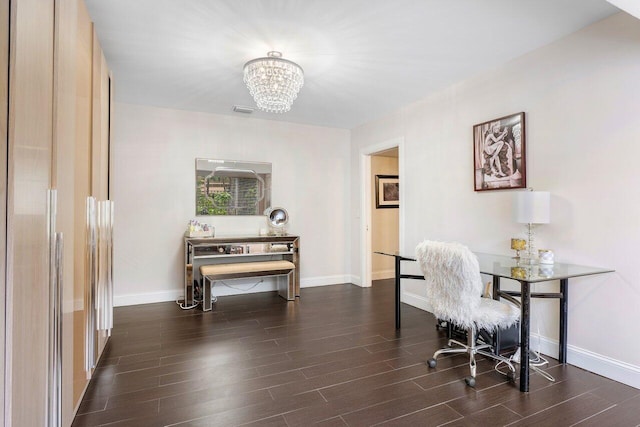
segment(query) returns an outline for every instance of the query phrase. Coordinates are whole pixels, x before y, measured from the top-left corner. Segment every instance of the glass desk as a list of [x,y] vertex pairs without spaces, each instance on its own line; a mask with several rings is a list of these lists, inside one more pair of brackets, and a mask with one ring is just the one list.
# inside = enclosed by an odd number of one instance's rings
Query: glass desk
[[[570,278],[613,272],[614,270],[602,268],[583,266],[562,263],[546,264],[530,264],[508,256],[479,253],[475,253],[479,261],[480,273],[493,276],[493,293],[494,299],[499,299],[501,293],[521,297],[520,342],[521,353],[520,372],[520,390],[526,393],[529,389],[529,370],[530,318],[531,298],[558,298],[560,303],[559,348],[559,363],[566,363],[567,349],[568,303],[568,282]],[[395,257],[395,318],[397,330],[401,327],[400,281],[404,278],[424,280],[422,275],[401,274],[401,261],[416,261],[415,255],[405,255],[400,253],[374,252],[381,255]],[[545,282],[559,279],[560,283],[559,293],[532,293],[530,289],[531,283]],[[520,292],[500,290],[500,278],[511,279],[520,282]]]

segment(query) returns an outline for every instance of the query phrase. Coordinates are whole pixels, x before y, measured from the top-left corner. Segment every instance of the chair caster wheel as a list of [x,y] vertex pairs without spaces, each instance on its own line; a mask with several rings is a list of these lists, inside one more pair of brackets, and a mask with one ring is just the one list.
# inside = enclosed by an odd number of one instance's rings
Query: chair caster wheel
[[515,383],[516,379],[516,373],[512,371],[509,371],[507,374],[508,381],[512,383]]
[[435,368],[437,364],[437,362],[435,358],[432,358],[427,361],[427,365],[431,368]]
[[471,377],[467,377],[464,379],[466,384],[471,387],[475,387],[476,383],[476,382],[475,378]]

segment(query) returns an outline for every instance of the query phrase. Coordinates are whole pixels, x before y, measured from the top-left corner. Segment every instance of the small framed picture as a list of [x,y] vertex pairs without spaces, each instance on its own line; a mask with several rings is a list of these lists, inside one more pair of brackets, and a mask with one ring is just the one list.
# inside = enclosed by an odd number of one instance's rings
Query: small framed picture
[[524,112],[518,113],[485,122],[473,126],[474,162],[474,190],[479,191],[526,188],[525,133],[525,117]]
[[376,208],[399,208],[399,180],[397,175],[375,175],[376,199]]

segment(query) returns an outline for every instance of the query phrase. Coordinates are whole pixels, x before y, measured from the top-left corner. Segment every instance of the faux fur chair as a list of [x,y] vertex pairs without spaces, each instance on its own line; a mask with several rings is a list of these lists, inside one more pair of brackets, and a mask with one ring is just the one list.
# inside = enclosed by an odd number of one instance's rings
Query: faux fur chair
[[[482,298],[483,286],[477,258],[466,246],[456,243],[425,241],[416,246],[416,256],[427,283],[427,294],[430,298],[433,308],[433,313],[437,318],[466,329],[468,342],[466,345],[450,338],[447,348],[436,351],[433,356],[427,363],[432,368],[436,367],[438,355],[445,353],[468,353],[470,357],[470,376],[465,378],[465,382],[471,387],[475,387],[476,366],[475,355],[479,354],[505,363],[509,369],[507,376],[513,382],[516,376],[514,367],[509,359],[493,353],[489,344],[477,344],[477,331],[481,329],[490,331],[511,326],[518,321],[520,311],[516,306],[488,298]],[[459,348],[452,348],[455,343]],[[519,303],[514,298],[513,303]]]

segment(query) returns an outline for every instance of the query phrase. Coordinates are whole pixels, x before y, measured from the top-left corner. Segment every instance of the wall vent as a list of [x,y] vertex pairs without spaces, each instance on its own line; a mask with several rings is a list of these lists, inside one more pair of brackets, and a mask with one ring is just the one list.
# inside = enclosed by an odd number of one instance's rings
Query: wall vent
[[249,114],[253,113],[254,109],[254,108],[249,107],[245,106],[235,105],[233,107],[233,111],[238,113]]

